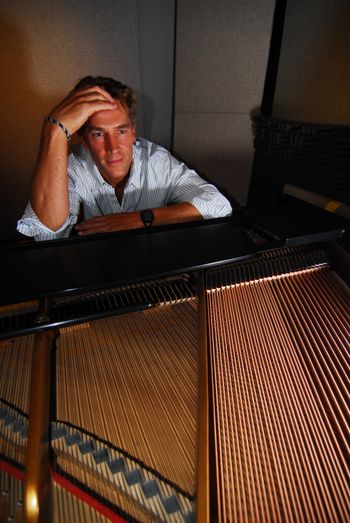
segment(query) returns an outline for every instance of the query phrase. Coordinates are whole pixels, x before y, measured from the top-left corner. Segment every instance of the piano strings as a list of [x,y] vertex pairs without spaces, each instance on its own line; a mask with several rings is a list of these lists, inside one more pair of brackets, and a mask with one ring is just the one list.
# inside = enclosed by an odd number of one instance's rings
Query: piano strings
[[[195,464],[198,384],[197,365],[198,324],[196,299],[190,298],[184,302],[119,316],[106,320],[86,323],[61,329],[56,342],[56,368],[57,420],[51,429],[52,447],[55,453],[55,468],[61,477],[74,478],[86,494],[86,488],[113,506],[139,520],[146,521],[150,520],[182,522],[194,509],[195,483]],[[2,389],[13,404],[28,408],[26,389],[9,377],[15,375],[13,356],[17,359],[17,353],[8,351],[4,363],[9,370],[6,374],[6,388]],[[30,373],[30,356],[28,351],[26,362],[18,366],[32,337],[24,337],[16,341],[20,356],[16,365],[27,372],[26,381]],[[62,513],[62,493],[58,483],[54,481],[54,496],[55,512]],[[82,503],[77,499],[77,511],[82,510]],[[72,501],[70,494],[67,508]]]
[[350,296],[348,290],[328,268],[319,268],[208,290],[208,309],[214,397],[215,442],[218,509],[219,522],[244,521],[348,521],[350,512],[349,483],[349,398]]
[[[201,299],[201,311],[205,310],[210,369],[213,438],[210,442],[211,468],[211,521],[227,522],[236,521],[346,521],[350,519],[349,482],[349,402],[350,290],[330,266],[322,249],[308,249],[286,249],[208,271],[205,276],[205,302]],[[60,329],[56,344],[56,419],[52,421],[51,430],[54,522],[88,517],[92,521],[105,521],[111,513],[127,514],[139,521],[193,521],[196,502],[196,463],[198,415],[198,354],[199,336],[197,300],[188,288],[172,306],[170,282],[155,292],[162,295],[162,306],[102,320],[86,322]],[[1,452],[7,459],[1,461],[2,518],[21,514],[29,404],[29,381],[34,335],[0,341],[0,403]],[[105,291],[98,298],[98,310],[115,301],[112,293]],[[80,308],[65,297],[57,304],[64,317],[66,308]],[[148,301],[153,290],[135,286],[136,292]],[[129,304],[135,301],[129,290],[122,289]],[[81,298],[85,310],[90,308],[88,295]]]

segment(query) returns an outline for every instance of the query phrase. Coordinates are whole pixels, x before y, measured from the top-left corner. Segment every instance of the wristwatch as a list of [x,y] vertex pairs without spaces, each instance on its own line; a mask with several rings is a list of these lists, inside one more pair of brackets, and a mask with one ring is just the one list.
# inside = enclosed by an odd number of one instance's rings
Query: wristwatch
[[151,227],[154,220],[154,214],[152,210],[150,209],[146,209],[141,211],[140,216],[142,221],[146,228],[147,227]]

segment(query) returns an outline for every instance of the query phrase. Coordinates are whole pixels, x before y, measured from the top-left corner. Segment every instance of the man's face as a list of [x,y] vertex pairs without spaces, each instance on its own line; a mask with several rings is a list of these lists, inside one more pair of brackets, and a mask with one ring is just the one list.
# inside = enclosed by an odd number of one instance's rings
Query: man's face
[[102,176],[108,183],[114,187],[124,180],[129,172],[132,160],[132,147],[135,140],[135,130],[123,105],[118,100],[116,109],[101,111],[96,113],[88,120],[88,127],[83,136],[83,142],[88,148]]

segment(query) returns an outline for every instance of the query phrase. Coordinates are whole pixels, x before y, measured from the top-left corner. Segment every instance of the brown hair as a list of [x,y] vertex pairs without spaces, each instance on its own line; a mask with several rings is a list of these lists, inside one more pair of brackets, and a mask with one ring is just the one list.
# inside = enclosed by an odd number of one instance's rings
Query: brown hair
[[[136,105],[137,103],[134,91],[129,87],[111,78],[86,76],[87,77],[82,78],[74,88],[76,90],[86,87],[93,86],[98,86],[106,90],[113,98],[118,100],[125,106],[132,124],[135,125],[136,109]],[[82,135],[86,129],[88,123],[86,123],[78,130],[78,134]]]

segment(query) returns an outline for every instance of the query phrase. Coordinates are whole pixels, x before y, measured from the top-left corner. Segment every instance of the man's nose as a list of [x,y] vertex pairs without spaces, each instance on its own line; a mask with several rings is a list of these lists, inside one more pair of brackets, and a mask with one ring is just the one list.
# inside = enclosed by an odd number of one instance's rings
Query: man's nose
[[107,152],[117,151],[119,147],[118,137],[115,135],[108,135],[108,133],[105,137],[105,148]]

